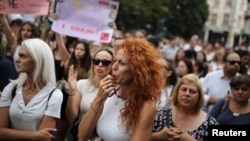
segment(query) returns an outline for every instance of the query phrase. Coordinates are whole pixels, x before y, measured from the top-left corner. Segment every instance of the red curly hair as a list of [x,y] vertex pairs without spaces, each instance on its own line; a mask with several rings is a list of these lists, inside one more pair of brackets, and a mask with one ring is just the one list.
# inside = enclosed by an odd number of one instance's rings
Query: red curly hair
[[127,39],[121,44],[116,47],[114,52],[117,54],[118,50],[123,49],[125,54],[128,56],[128,66],[134,77],[132,84],[132,91],[128,100],[125,104],[125,107],[121,111],[120,117],[122,122],[123,128],[124,126],[127,132],[135,126],[139,119],[139,114],[145,102],[150,100],[155,101],[159,100],[160,94],[162,89],[164,85],[164,79],[161,67],[157,60],[161,57],[160,56],[154,47],[149,42],[144,39],[134,38],[130,39]]

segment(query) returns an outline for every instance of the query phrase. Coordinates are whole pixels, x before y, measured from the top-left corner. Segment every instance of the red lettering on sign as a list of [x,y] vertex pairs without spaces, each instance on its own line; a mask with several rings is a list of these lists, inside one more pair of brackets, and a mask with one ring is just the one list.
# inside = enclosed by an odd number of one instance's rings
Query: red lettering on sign
[[88,28],[81,27],[75,26],[71,26],[70,28],[71,30],[83,33],[88,34],[96,34],[96,31]]
[[65,28],[65,24],[62,24],[61,27],[64,28]]
[[109,33],[103,33],[105,32],[101,33],[101,40],[108,40],[110,35]]
[[99,1],[99,4],[102,5],[109,6],[111,4],[107,1]]

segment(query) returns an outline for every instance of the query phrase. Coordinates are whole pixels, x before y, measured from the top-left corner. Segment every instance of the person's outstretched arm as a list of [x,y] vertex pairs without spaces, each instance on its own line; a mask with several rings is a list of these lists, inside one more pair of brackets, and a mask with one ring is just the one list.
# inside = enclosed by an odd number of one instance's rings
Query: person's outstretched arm
[[[94,133],[96,126],[97,122],[102,112],[104,105],[105,102],[109,95],[115,88],[112,84],[111,86],[110,84],[112,77],[109,75],[100,81],[99,88],[97,95],[91,104],[90,107],[86,113],[83,117],[79,125],[78,130],[78,139],[81,141],[87,141],[87,140],[92,138],[95,132]],[[110,87],[107,87],[108,86]]]
[[77,88],[77,78],[76,74],[74,70],[74,66],[72,65],[71,65],[69,70],[68,77],[68,81],[70,89],[69,93],[67,93],[69,97],[68,98],[67,104],[66,107],[66,116],[69,123],[74,123],[77,118],[77,117],[79,114],[80,109],[81,95]]
[[63,63],[64,62],[68,62],[71,56],[71,55],[66,48],[63,38],[63,35],[59,34],[60,33],[55,33],[56,35],[56,42],[58,46],[58,50],[61,55]]
[[18,45],[17,40],[17,39],[14,34],[13,34],[9,24],[7,18],[5,14],[0,14],[0,22],[2,23],[3,33],[5,34],[7,41],[8,48],[10,48],[11,54],[12,58],[13,57],[17,46]]

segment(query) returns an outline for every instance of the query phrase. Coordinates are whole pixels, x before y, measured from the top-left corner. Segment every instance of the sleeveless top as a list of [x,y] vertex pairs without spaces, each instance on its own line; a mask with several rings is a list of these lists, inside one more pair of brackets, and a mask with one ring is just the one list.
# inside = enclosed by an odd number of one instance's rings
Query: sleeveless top
[[57,81],[61,80],[63,78],[64,72],[64,66],[61,66],[61,64],[62,60],[58,60],[54,58],[55,66],[56,80]]
[[130,138],[130,136],[121,125],[120,117],[120,111],[125,105],[125,101],[119,98],[115,95],[107,99],[107,101],[105,102],[103,111],[97,123],[97,125],[96,127],[98,136],[102,138],[103,140],[108,141],[128,141]]

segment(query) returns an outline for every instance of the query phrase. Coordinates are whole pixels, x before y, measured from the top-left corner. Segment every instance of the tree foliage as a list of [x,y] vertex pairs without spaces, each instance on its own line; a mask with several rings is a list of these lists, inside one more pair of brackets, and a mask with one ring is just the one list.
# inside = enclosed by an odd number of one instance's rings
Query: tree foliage
[[209,15],[208,6],[205,0],[166,0],[166,6],[167,4],[169,10],[167,19],[166,24],[167,27],[169,32],[175,35],[180,35],[187,39],[194,34],[196,34],[201,35],[201,34],[203,30],[204,24],[207,21],[208,13]]
[[119,9],[118,17],[116,22],[119,28],[126,31],[128,30],[139,29],[146,29],[147,27],[147,25],[152,25],[150,26],[155,27],[158,21],[158,20],[162,18],[165,13],[166,15],[166,9],[163,5],[163,4],[165,0],[115,0],[120,2]]
[[[171,34],[183,36],[186,39],[190,37],[191,35],[196,34],[200,35],[202,33],[204,24],[206,22],[208,15],[208,6],[205,0],[115,0],[120,3],[118,16],[116,22],[119,29],[126,31],[136,29],[144,29],[151,33],[155,34],[159,32],[163,32]],[[164,27],[168,28],[164,31]]]

